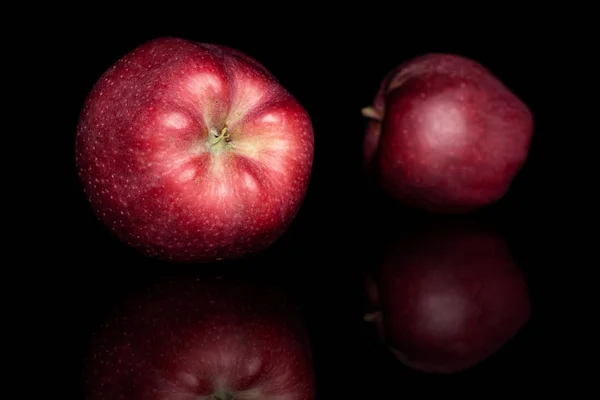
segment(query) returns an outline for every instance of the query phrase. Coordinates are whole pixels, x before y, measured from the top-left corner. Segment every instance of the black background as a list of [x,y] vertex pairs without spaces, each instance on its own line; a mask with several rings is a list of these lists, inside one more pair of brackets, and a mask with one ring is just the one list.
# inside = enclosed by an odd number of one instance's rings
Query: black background
[[[290,25],[285,20],[272,27],[265,22],[256,30],[253,23],[233,23],[204,16],[193,23],[79,21],[77,27],[56,39],[63,99],[60,115],[64,118],[65,133],[57,154],[65,168],[66,188],[59,200],[65,212],[60,217],[69,232],[57,247],[66,266],[53,275],[54,332],[67,347],[61,347],[62,356],[69,360],[68,368],[61,368],[61,377],[76,398],[81,398],[81,371],[92,332],[123,295],[153,279],[171,275],[194,274],[199,269],[220,274],[227,271],[279,282],[303,311],[312,344],[317,380],[317,398],[398,398],[413,390],[426,395],[433,392],[456,394],[480,385],[495,389],[538,386],[548,373],[562,368],[559,363],[550,361],[548,327],[542,322],[548,310],[546,283],[549,277],[546,237],[550,235],[553,221],[546,218],[540,204],[550,207],[547,195],[551,185],[549,147],[559,132],[552,122],[544,70],[556,52],[547,28],[528,28],[528,23],[499,27],[483,24],[458,31],[451,25],[417,24],[403,30],[394,25],[382,25],[370,17],[361,22],[335,20],[338,25],[330,25],[327,19]],[[118,242],[96,219],[83,194],[74,165],[73,145],[78,116],[86,96],[102,73],[127,52],[146,41],[161,36],[173,36],[234,47],[260,61],[298,100],[311,115],[315,134],[315,156],[310,186],[303,206],[288,232],[268,250],[248,260],[196,267],[173,265],[145,258]],[[389,229],[406,230],[422,221],[437,218],[408,210],[398,210],[375,194],[364,182],[362,171],[362,137],[366,123],[359,110],[370,104],[384,74],[401,62],[430,51],[461,54],[484,64],[530,107],[535,119],[535,132],[528,161],[515,180],[509,193],[497,204],[465,217],[492,224],[506,240],[528,281],[533,309],[530,321],[520,333],[493,357],[470,370],[449,376],[421,374],[399,364],[380,343],[373,328],[361,320],[365,309],[362,273],[373,262],[376,245]],[[552,357],[561,353],[561,347],[554,347]]]

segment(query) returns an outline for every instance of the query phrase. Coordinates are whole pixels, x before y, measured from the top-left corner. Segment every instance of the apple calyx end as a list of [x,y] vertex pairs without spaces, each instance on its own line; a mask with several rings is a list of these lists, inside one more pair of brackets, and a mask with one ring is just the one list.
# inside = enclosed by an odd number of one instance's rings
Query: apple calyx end
[[210,149],[214,152],[218,152],[230,145],[231,137],[227,125],[225,125],[220,131],[213,127],[209,130],[209,134],[208,141]]
[[369,106],[370,107],[365,107],[361,109],[361,113],[364,117],[376,120],[377,121],[382,121],[382,117],[380,113],[374,108]]

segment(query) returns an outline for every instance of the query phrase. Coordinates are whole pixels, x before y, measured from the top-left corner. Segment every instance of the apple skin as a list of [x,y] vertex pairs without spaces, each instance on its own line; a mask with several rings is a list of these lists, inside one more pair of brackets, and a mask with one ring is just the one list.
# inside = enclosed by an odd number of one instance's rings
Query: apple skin
[[410,206],[433,212],[468,212],[496,202],[505,195],[516,175],[527,159],[533,132],[533,117],[528,107],[485,67],[470,59],[457,55],[433,53],[412,59],[391,71],[382,82],[372,106],[363,109],[363,115],[369,118],[363,145],[364,160],[369,172],[373,171],[383,189],[392,197]]
[[119,238],[146,255],[176,262],[209,262],[240,257],[266,248],[284,233],[299,210],[307,190],[313,161],[314,143],[312,124],[307,112],[261,64],[238,51],[218,45],[193,42],[176,38],[160,38],[145,43],[124,56],[104,73],[88,95],[78,125],[75,144],[76,164],[83,188],[97,216]]
[[428,373],[454,373],[471,367],[490,357],[521,329],[530,317],[530,301],[526,283],[504,242],[489,230],[470,224],[451,223],[433,225],[428,228],[419,230],[410,237],[398,237],[392,240],[383,253],[380,266],[367,274],[366,291],[373,311],[365,316],[365,320],[374,323],[381,338],[400,361],[411,368]]
[[276,287],[228,279],[193,280],[178,278],[153,285],[134,293],[109,316],[92,341],[86,372],[86,389],[89,400],[281,400],[314,400],[314,377],[309,342],[299,313]]

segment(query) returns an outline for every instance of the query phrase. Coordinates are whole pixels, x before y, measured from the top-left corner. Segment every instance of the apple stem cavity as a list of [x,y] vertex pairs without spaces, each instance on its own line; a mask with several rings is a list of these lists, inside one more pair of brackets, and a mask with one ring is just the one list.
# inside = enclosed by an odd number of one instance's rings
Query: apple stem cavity
[[382,117],[380,113],[372,107],[365,107],[361,109],[362,116],[379,121],[382,121]]
[[230,134],[228,131],[227,124],[219,131],[215,128],[210,128],[208,141],[211,149],[215,152],[218,152],[226,148],[231,140]]

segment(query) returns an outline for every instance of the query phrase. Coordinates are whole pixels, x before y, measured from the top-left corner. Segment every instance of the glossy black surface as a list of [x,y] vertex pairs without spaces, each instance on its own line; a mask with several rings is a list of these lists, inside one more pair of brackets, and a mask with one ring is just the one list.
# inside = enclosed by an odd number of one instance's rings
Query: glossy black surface
[[[194,24],[178,23],[78,23],[57,41],[64,102],[55,155],[62,165],[60,205],[65,209],[59,216],[67,237],[60,239],[61,263],[50,272],[52,309],[54,313],[52,334],[58,338],[67,367],[61,368],[61,381],[81,399],[81,372],[89,340],[95,328],[123,295],[153,279],[171,275],[205,273],[238,273],[279,282],[303,311],[310,336],[317,378],[317,399],[400,398],[416,390],[420,397],[431,393],[456,394],[480,385],[486,388],[536,387],[552,367],[552,351],[545,327],[540,321],[546,313],[548,238],[552,225],[542,209],[550,206],[551,179],[546,173],[552,157],[548,155],[549,144],[556,135],[547,106],[546,77],[541,73],[551,60],[551,47],[542,34],[513,29],[499,33],[494,29],[459,36],[445,28],[399,32],[389,27],[378,31],[372,18],[362,24],[340,22],[341,28],[305,25],[297,27],[281,22],[275,30],[252,30],[252,23],[225,30],[222,19],[206,23],[204,17]],[[304,105],[313,120],[316,150],[311,182],[305,202],[289,231],[267,251],[248,260],[196,267],[174,265],[145,258],[119,242],[97,221],[79,185],[74,163],[73,144],[78,115],[85,97],[102,72],[123,55],[145,41],[161,36],[173,36],[231,46],[259,60]],[[396,207],[367,185],[362,174],[362,138],[366,122],[359,110],[371,103],[382,77],[400,62],[428,52],[450,52],[470,57],[488,67],[530,107],[535,119],[535,130],[529,158],[507,195],[498,203],[466,217],[493,226],[504,237],[527,280],[532,302],[532,318],[517,336],[489,360],[464,372],[445,376],[422,374],[400,365],[379,341],[374,328],[361,320],[366,309],[362,271],[376,261],[376,249],[388,229],[405,230],[435,216]],[[301,30],[312,30],[310,37],[298,35]]]

